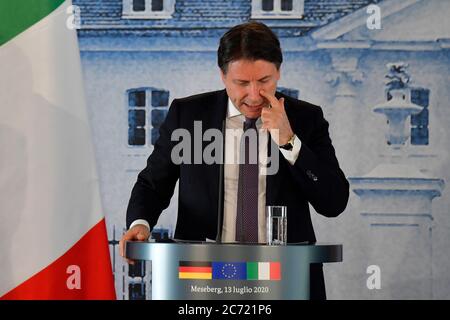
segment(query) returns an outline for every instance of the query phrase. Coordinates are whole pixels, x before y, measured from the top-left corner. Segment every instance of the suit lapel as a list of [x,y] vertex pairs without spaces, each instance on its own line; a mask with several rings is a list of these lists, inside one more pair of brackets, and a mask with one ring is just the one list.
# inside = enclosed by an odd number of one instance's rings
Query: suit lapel
[[211,104],[211,112],[208,113],[208,117],[204,126],[203,129],[212,128],[222,131],[223,140],[222,141],[222,148],[219,153],[219,157],[223,161],[218,164],[214,164],[207,166],[208,181],[210,184],[210,195],[214,208],[212,213],[217,217],[217,225],[216,240],[220,241],[223,221],[223,210],[224,188],[224,165],[223,167],[224,159],[224,139],[225,135],[223,126],[227,111],[228,96],[225,90],[223,90],[217,93],[216,101]]
[[216,102],[211,104],[211,108],[212,110],[210,114],[209,112],[208,122],[209,120],[208,127],[215,128],[221,130],[222,130],[222,124],[226,117],[227,111],[228,96],[225,90],[222,90],[217,93]]

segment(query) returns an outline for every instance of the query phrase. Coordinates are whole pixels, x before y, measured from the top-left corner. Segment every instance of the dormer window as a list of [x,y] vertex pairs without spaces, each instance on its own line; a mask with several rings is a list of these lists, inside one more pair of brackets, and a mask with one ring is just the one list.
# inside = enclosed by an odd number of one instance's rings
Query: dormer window
[[304,11],[304,0],[252,0],[252,19],[298,19],[302,18]]
[[171,19],[174,11],[175,0],[123,0],[123,6],[122,17],[125,19]]

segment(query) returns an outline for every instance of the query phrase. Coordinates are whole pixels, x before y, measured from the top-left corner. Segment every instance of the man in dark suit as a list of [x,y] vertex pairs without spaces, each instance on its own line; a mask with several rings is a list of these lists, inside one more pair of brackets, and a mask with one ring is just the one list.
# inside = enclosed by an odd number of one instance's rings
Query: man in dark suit
[[[338,164],[328,131],[328,123],[324,118],[321,108],[276,92],[282,60],[282,54],[278,37],[263,23],[251,22],[232,27],[221,39],[218,51],[218,62],[222,79],[226,89],[174,100],[160,131],[160,136],[148,160],[146,168],[140,173],[132,191],[127,212],[127,226],[129,230],[122,238],[120,247],[122,256],[124,240],[146,240],[163,210],[168,207],[177,181],[179,182],[178,215],[175,238],[189,240],[216,239],[223,242],[253,242],[264,243],[266,239],[264,211],[267,205],[281,205],[287,207],[287,241],[291,243],[316,240],[311,220],[308,202],[320,214],[329,217],[335,217],[345,210],[349,194],[349,185]],[[190,133],[194,140],[210,129],[227,131],[218,151],[218,158],[222,160],[235,152],[243,162],[235,163],[212,163],[204,159],[208,145],[207,141],[194,141],[192,146],[177,155],[180,146],[174,138],[180,131]],[[322,265],[311,265],[311,299],[326,299]],[[278,160],[274,172],[263,174],[261,170],[264,165],[261,158]],[[243,138],[246,132],[256,132],[257,149],[252,148]],[[239,130],[241,142],[235,145],[227,130]],[[258,160],[255,165],[244,155],[253,153]],[[193,154],[193,159],[180,162],[180,157]]]

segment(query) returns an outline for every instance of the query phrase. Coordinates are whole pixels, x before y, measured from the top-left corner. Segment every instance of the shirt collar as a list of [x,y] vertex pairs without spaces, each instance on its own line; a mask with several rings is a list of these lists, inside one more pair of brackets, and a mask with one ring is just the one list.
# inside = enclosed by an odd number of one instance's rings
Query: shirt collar
[[230,98],[228,98],[227,114],[227,118],[229,118],[241,115],[241,112],[235,107]]
[[[227,113],[227,119],[232,118],[240,116],[239,118],[243,121],[245,120],[245,118],[243,114],[237,109],[233,103],[230,98],[228,98]],[[262,123],[261,117],[259,117],[256,122],[256,124],[258,128],[261,127]]]

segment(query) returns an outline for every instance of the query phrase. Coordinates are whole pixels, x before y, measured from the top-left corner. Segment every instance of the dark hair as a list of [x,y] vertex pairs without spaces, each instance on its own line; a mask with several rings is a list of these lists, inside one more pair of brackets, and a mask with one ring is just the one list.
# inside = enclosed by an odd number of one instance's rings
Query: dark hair
[[229,30],[221,37],[218,52],[218,65],[225,74],[229,63],[240,59],[245,59],[253,61],[258,60],[263,60],[274,63],[279,70],[283,59],[279,40],[272,30],[264,24],[259,22],[249,22],[235,26]]

